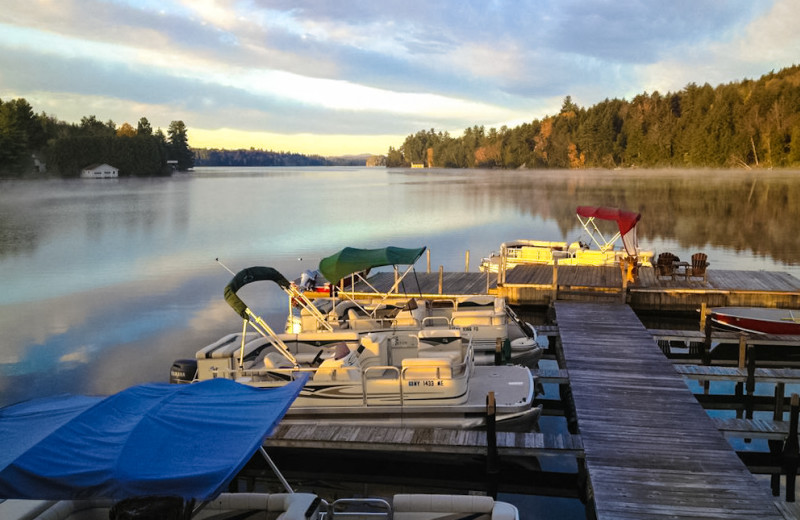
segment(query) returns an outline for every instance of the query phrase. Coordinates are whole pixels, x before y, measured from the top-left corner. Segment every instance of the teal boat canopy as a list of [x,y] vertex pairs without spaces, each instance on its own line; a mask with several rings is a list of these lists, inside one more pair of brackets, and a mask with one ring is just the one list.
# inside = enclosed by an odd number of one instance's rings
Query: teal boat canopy
[[225,288],[223,293],[226,301],[243,319],[248,319],[247,306],[237,295],[237,291],[247,284],[259,281],[272,281],[278,284],[281,288],[286,289],[290,288],[290,282],[283,275],[273,268],[260,266],[247,268],[242,270],[236,274]]
[[362,249],[347,247],[336,253],[321,260],[319,266],[319,270],[328,281],[335,283],[350,274],[367,270],[372,268],[390,265],[413,265],[425,251],[427,247],[415,248],[402,248],[390,246],[385,248],[375,249]]

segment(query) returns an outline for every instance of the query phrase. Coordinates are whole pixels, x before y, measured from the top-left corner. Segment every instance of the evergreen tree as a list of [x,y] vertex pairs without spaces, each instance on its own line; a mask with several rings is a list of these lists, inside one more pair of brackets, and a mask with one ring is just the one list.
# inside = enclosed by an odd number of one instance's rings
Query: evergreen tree
[[169,126],[168,131],[168,157],[172,160],[177,160],[177,166],[178,170],[185,171],[194,167],[194,155],[188,144],[187,130],[183,121],[172,121]]

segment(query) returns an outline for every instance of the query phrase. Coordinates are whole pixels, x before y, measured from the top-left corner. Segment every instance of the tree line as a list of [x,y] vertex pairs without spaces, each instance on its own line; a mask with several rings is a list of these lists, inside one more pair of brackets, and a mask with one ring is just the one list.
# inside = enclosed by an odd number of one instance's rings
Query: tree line
[[79,123],[67,123],[45,113],[35,114],[30,104],[22,98],[5,101],[0,100],[0,175],[7,177],[20,177],[33,174],[44,174],[65,177],[78,177],[82,169],[92,164],[107,163],[119,169],[119,176],[146,176],[169,175],[173,170],[172,163],[178,171],[192,168],[194,164],[194,155],[188,144],[187,129],[183,121],[171,121],[166,134],[160,128],[154,131],[147,118],[142,117],[135,128],[127,122],[118,127],[113,121],[101,122],[94,115],[83,117]]
[[567,95],[559,113],[512,128],[486,129],[482,126],[467,128],[459,138],[432,128],[407,136],[400,148],[389,147],[386,166],[395,167],[419,163],[432,167],[459,168],[578,168],[665,167],[788,167],[800,165],[800,65],[763,75],[759,80],[745,80],[717,86],[690,84],[679,92],[662,94],[658,92],[639,94],[631,100],[607,99],[589,108],[578,107]]
[[366,160],[366,156],[346,157],[325,157],[318,155],[306,155],[289,152],[279,152],[252,148],[231,150],[221,149],[197,149],[193,149],[195,156],[195,162],[197,166],[224,166],[235,167],[260,166],[264,167],[281,166],[363,166]]

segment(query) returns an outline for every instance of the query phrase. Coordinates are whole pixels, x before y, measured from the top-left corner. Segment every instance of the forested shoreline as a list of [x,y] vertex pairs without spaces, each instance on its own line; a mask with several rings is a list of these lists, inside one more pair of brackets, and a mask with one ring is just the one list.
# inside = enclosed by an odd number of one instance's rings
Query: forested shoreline
[[166,134],[159,128],[154,131],[145,116],[134,127],[126,122],[118,127],[113,121],[101,122],[94,116],[83,117],[78,125],[64,122],[44,113],[36,114],[25,99],[0,100],[0,177],[19,177],[35,175],[78,177],[82,168],[94,163],[108,163],[118,168],[120,176],[139,175],[146,176],[161,175],[198,166],[313,166],[384,165],[388,167],[406,167],[415,164],[444,168],[539,169],[697,167],[784,168],[800,166],[800,64],[753,79],[716,86],[690,84],[678,92],[663,94],[657,92],[639,94],[631,100],[609,98],[589,108],[580,107],[567,95],[558,114],[512,128],[488,129],[480,125],[467,128],[459,138],[432,128],[407,136],[400,148],[390,147],[385,158],[379,156],[329,157],[263,150],[190,149],[184,122],[172,121]]
[[567,95],[559,113],[512,128],[486,129],[482,126],[467,128],[461,137],[452,137],[446,132],[425,129],[408,136],[399,148],[389,147],[386,164],[390,167],[405,166],[418,163],[431,167],[460,168],[588,168],[677,167],[686,168],[709,167],[800,167],[800,65],[763,75],[759,80],[745,80],[716,86],[689,84],[679,92],[663,94],[657,92],[640,94],[631,100],[607,99],[589,108],[578,107]]
[[256,167],[291,166],[364,166],[368,156],[337,157],[325,157],[318,155],[304,155],[297,153],[255,149],[238,149],[234,150],[218,149],[204,149],[197,148],[193,149],[195,157],[195,165],[200,166]]
[[30,104],[22,98],[5,101],[0,100],[0,177],[48,176],[79,177],[82,169],[92,164],[107,163],[117,168],[120,176],[149,176],[170,175],[174,169],[187,170],[193,167],[194,157],[188,145],[187,128],[182,121],[171,121],[166,134],[160,129],[153,130],[147,118],[141,117],[136,128],[126,122],[118,127],[113,121],[101,122],[94,115],[83,117],[78,125],[61,121],[45,113],[35,114]]

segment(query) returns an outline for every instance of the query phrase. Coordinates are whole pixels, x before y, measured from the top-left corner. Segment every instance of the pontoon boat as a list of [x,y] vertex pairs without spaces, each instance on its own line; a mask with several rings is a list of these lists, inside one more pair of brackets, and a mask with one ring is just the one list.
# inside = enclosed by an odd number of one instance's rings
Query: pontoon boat
[[[578,219],[589,240],[597,249],[591,248],[589,243],[580,240],[570,243],[533,240],[517,240],[501,244],[500,253],[492,253],[489,257],[482,259],[480,266],[481,271],[497,272],[502,269],[508,270],[519,264],[547,264],[551,265],[557,261],[559,265],[619,265],[621,261],[628,259],[641,266],[651,266],[653,252],[640,250],[638,246],[636,227],[641,217],[639,213],[613,208],[593,206],[579,206],[576,211]],[[617,226],[617,232],[607,239],[598,225],[597,220],[614,221]],[[623,245],[621,249],[616,248],[616,244],[620,239]]]
[[[93,520],[145,518],[172,519],[243,519],[322,520],[341,517],[407,520],[436,520],[448,515],[495,520],[519,520],[515,506],[486,496],[410,494],[383,498],[342,499],[329,503],[312,493],[294,491],[262,447],[263,440],[270,435],[304,383],[304,377],[281,388],[265,391],[223,379],[190,385],[149,384],[132,387],[110,397],[62,396],[35,400],[0,409],[0,437],[5,441],[0,457],[0,517],[4,520]],[[261,452],[286,491],[274,493],[222,493],[254,453]]]
[[[489,295],[475,295],[447,298],[433,298],[397,290],[426,248],[407,249],[394,247],[375,249],[357,249],[348,247],[320,261],[320,274],[337,285],[346,280],[352,292],[342,288],[332,296],[324,298],[316,294],[312,303],[290,292],[291,304],[286,332],[334,330],[418,330],[430,327],[447,327],[460,330],[463,336],[472,340],[477,364],[494,364],[498,345],[505,346],[504,360],[533,366],[543,354],[537,343],[535,328],[528,323],[523,323],[506,303],[504,299]],[[365,274],[376,268],[388,265],[406,265],[406,271],[398,276],[392,288],[382,293],[371,285]],[[357,284],[368,291],[356,295],[355,288]],[[294,285],[292,289],[297,292],[298,285]]]
[[[280,387],[304,374],[309,374],[309,379],[290,409],[285,420],[295,423],[325,419],[327,423],[477,427],[485,424],[487,395],[494,392],[497,421],[525,420],[534,422],[542,408],[533,406],[534,381],[529,368],[513,365],[475,367],[473,346],[457,329],[432,327],[418,330],[383,330],[366,333],[351,331],[332,331],[290,334],[277,334],[238,297],[237,290],[254,281],[271,280],[285,287],[290,283],[271,267],[252,267],[236,274],[225,290],[226,301],[243,319],[243,332],[229,335],[197,352],[194,359],[176,361],[171,368],[171,380],[176,383],[221,378],[231,379],[262,388]],[[246,333],[249,325],[260,337]]]

